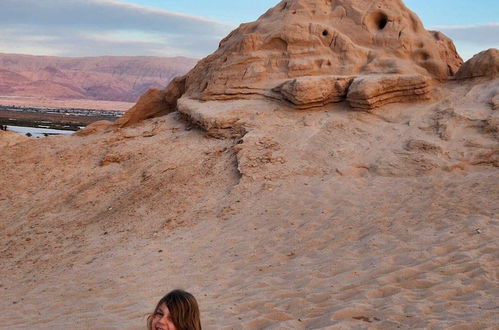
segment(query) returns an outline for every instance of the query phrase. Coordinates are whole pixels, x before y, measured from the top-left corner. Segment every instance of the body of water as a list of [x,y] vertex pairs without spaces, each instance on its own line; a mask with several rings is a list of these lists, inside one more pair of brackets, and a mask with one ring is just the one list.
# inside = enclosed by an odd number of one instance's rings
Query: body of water
[[59,135],[66,134],[64,135],[72,134],[76,131],[72,130],[61,130],[48,128],[36,127],[16,126],[6,125],[7,131],[11,131],[14,132],[35,138],[48,137],[48,136]]
[[0,105],[0,129],[4,129],[35,138],[57,135],[63,135],[72,134],[77,131],[96,121],[103,120],[107,120],[111,121],[119,117],[122,112],[116,111],[93,110],[79,109],[50,109],[40,108],[26,109],[22,108],[11,109],[6,106],[2,110]]

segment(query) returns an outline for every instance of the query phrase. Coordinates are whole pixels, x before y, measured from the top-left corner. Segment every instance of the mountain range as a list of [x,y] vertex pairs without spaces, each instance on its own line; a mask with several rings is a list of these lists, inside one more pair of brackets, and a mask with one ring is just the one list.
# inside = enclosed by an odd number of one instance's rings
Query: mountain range
[[5,96],[39,97],[61,99],[80,99],[135,102],[142,93],[151,88],[164,88],[174,77],[182,75],[188,71],[197,63],[196,59],[181,57],[130,57],[112,56],[76,58],[11,54],[0,54],[0,95]]

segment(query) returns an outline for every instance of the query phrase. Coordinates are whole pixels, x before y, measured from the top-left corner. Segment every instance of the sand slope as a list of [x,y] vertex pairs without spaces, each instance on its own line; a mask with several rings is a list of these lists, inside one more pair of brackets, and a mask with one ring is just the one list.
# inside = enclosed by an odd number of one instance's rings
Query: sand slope
[[492,329],[497,322],[499,178],[498,161],[497,112],[490,103],[499,90],[497,79],[446,83],[435,89],[439,100],[409,105],[394,104],[370,113],[353,112],[343,103],[312,110],[298,111],[268,102],[255,103],[245,116],[245,102],[227,103],[228,108],[240,107],[238,114],[246,131],[241,138],[217,139],[185,122],[177,112],[118,130],[83,136],[68,136],[26,141],[0,149],[0,176],[4,183],[0,195],[1,302],[0,327],[10,329],[33,327],[40,329],[142,329],[145,315],[164,292],[179,287],[192,291],[200,300],[203,324],[208,329],[390,329],[401,328]]

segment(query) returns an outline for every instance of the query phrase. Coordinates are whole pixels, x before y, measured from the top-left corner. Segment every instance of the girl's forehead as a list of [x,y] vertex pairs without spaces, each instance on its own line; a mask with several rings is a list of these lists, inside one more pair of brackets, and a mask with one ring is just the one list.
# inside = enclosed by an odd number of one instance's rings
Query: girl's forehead
[[169,314],[169,310],[166,304],[165,303],[161,303],[158,307],[157,309],[162,311],[166,313],[167,311]]

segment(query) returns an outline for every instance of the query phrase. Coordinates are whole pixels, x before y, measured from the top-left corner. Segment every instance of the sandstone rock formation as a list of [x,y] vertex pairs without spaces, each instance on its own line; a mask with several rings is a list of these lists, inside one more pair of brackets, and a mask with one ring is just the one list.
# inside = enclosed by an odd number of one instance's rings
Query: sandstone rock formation
[[[296,108],[305,109],[348,100],[351,107],[366,110],[371,110],[387,103],[429,100],[432,81],[444,81],[456,73],[462,62],[451,40],[439,32],[425,30],[419,19],[399,0],[340,0],[328,1],[306,0],[288,0],[281,2],[254,22],[242,25],[222,40],[217,51],[199,62],[184,78],[185,82],[181,93],[176,93],[169,103],[175,104],[177,98],[205,101],[217,101],[262,98],[284,101]],[[218,119],[208,125],[206,121],[206,112],[195,113],[203,107],[196,106],[192,109],[185,105],[197,103],[185,101],[179,111],[208,130],[242,120],[244,116],[234,114],[232,120],[226,117],[230,111],[224,111],[223,125]]]
[[165,95],[164,91],[157,89],[150,89],[145,93],[141,96],[137,103],[130,109],[126,112],[124,116],[120,118],[116,121],[116,125],[120,126],[124,126],[133,124],[145,119],[148,119],[153,117],[167,114],[167,106],[165,100]]
[[328,1],[306,0],[284,0],[254,22],[243,24],[221,41],[219,49],[213,54],[204,59],[187,75],[186,96],[203,100],[222,100],[256,96],[272,96],[271,89],[290,79],[306,76],[384,74],[418,74],[444,81],[458,70],[462,62],[451,40],[439,32],[427,31],[416,15],[404,6],[401,0],[338,0]]
[[471,59],[464,63],[456,74],[456,79],[461,79],[481,77],[486,77],[494,79],[499,77],[499,49],[491,49],[484,51],[477,54]]
[[147,91],[144,95],[142,95],[136,105],[126,112],[124,116],[117,120],[116,124],[121,127],[132,125],[146,119],[162,116],[174,111],[177,109],[177,100],[181,97],[185,90],[185,77],[177,77],[171,82],[165,90],[151,89]]
[[[399,0],[330,0],[326,1],[308,0],[287,0],[281,2],[254,22],[243,24],[222,40],[217,51],[199,62],[182,80],[180,89],[177,81],[171,84],[167,103],[171,105],[168,111],[174,111],[178,98],[205,101],[216,101],[263,98],[284,101],[299,109],[306,109],[343,101],[347,99],[353,108],[368,110],[390,103],[429,100],[431,80],[444,81],[456,73],[462,62],[451,40],[439,32],[425,30],[418,17]],[[209,124],[204,120],[192,119],[207,116],[195,113],[200,107],[189,109],[185,104],[196,104],[187,101],[178,110],[194,122],[203,123],[206,130],[227,125],[220,122]],[[119,122],[122,126],[137,122],[141,118],[157,116],[146,111],[138,115],[139,108],[133,108],[135,120]],[[243,118],[233,118],[227,122],[234,122]]]
[[[351,106],[368,110],[378,107],[382,104],[429,99],[430,80],[444,81],[456,73],[462,62],[451,40],[439,32],[425,30],[419,19],[399,0],[340,0],[328,1],[306,0],[287,0],[281,2],[254,22],[243,24],[222,40],[217,51],[199,62],[185,77],[185,83],[182,93],[174,93],[176,98],[188,98],[206,101],[264,98],[286,101],[297,108],[303,109],[316,107],[345,100],[348,93]],[[347,92],[353,79],[357,79],[352,92]],[[182,113],[194,114],[194,110],[183,108]],[[171,105],[177,103],[175,98],[168,101]],[[376,78],[363,78],[367,75],[376,75]],[[374,90],[368,84],[379,84]],[[369,91],[359,91],[366,85]]]
[[144,95],[142,95],[137,104],[127,111],[124,116],[117,120],[116,124],[121,127],[128,126],[146,119],[165,115],[176,110],[178,100],[184,91],[185,87],[185,77],[177,77],[171,82],[165,90],[151,89],[147,91]]

